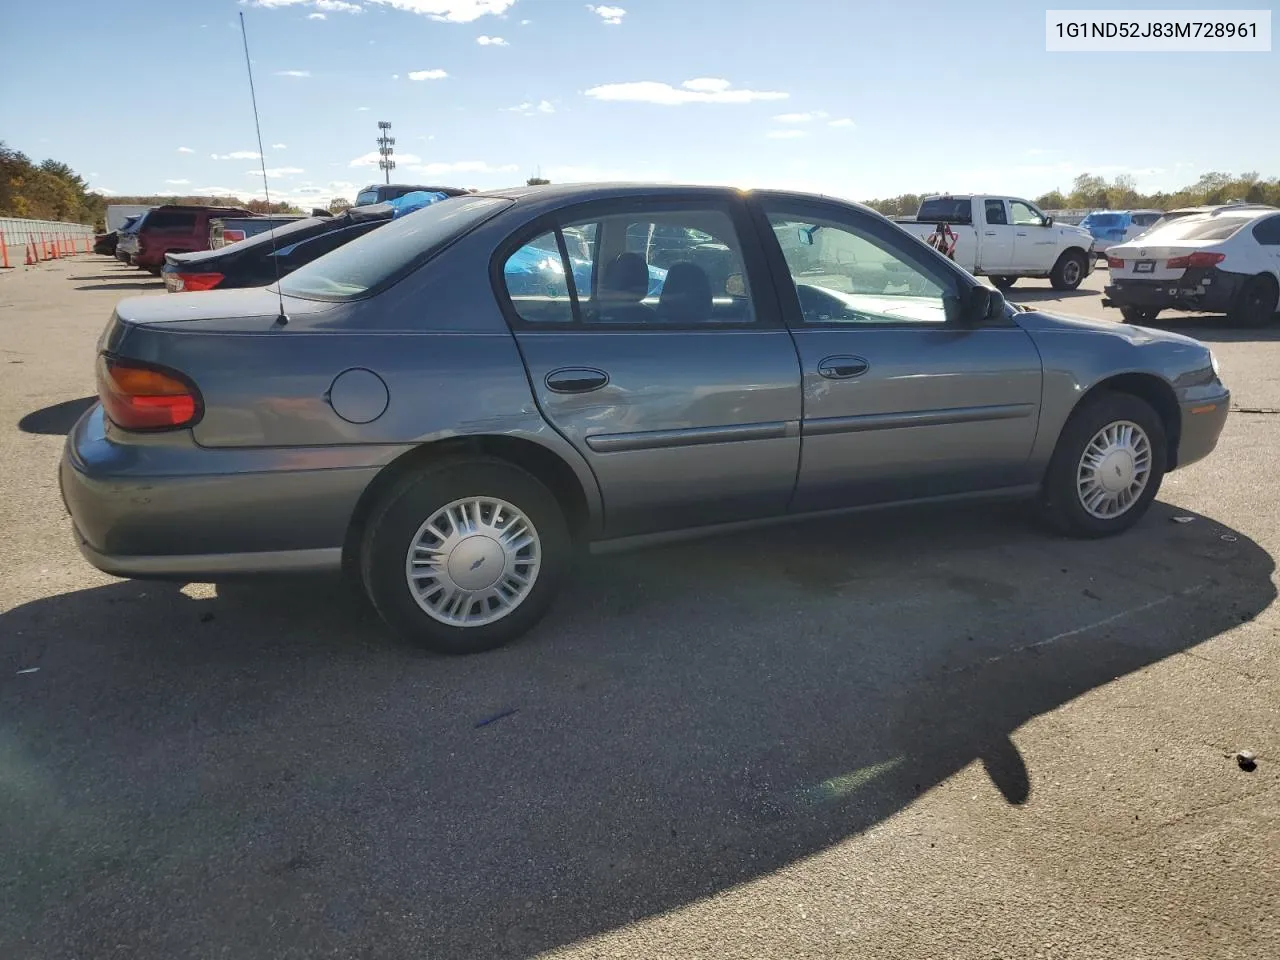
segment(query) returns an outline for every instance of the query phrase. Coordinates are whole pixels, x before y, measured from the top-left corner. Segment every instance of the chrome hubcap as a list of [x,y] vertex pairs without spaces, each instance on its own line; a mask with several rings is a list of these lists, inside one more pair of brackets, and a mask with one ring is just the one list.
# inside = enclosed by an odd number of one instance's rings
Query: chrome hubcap
[[1073,283],[1080,279],[1081,269],[1078,262],[1073,259],[1064,264],[1063,275],[1064,280],[1068,283]]
[[1077,488],[1081,504],[1090,515],[1102,519],[1114,518],[1129,510],[1145,490],[1150,477],[1152,457],[1150,440],[1141,427],[1131,421],[1115,421],[1099,430],[1086,447],[1078,465]]
[[443,623],[464,627],[479,626],[496,621],[518,607],[533,589],[540,567],[540,539],[532,522],[515,506],[501,499],[480,497],[457,500],[437,510],[415,533],[406,556],[406,577],[413,597],[426,614]]

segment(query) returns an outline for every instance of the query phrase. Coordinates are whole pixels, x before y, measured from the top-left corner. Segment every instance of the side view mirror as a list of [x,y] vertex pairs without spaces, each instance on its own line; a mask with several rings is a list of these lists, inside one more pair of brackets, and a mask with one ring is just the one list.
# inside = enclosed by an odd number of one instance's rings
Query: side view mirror
[[1052,216],[1045,216],[1042,222],[1042,226],[1049,227],[1053,226],[1054,221]]
[[998,319],[1004,314],[1005,300],[1001,293],[984,285],[979,284],[969,290],[965,298],[961,319],[965,326],[978,326],[990,320]]

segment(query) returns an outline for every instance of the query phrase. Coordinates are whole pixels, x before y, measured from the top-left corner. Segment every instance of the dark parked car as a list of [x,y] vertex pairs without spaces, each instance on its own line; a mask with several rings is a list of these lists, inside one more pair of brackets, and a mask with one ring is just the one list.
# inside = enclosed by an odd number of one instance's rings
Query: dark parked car
[[143,216],[140,214],[126,218],[120,229],[95,235],[93,252],[97,254],[114,257],[117,249],[120,233],[132,227]]
[[281,226],[294,223],[307,218],[303,215],[257,215],[246,217],[218,217],[210,220],[210,228],[208,249],[215,250]]
[[382,204],[351,209],[336,217],[296,219],[227,246],[200,252],[168,255],[162,273],[166,288],[171,292],[181,292],[263,286],[282,276],[390,221],[394,211],[389,205]]
[[206,250],[209,246],[209,220],[218,217],[253,217],[252,212],[238,208],[206,206],[164,205],[155,208],[144,214],[136,229],[121,239],[121,247],[129,256],[129,262],[159,276],[167,253]]
[[[64,449],[59,481],[82,551],[92,564],[114,575],[204,580],[271,571],[350,570],[390,625],[437,650],[469,653],[507,642],[530,628],[551,604],[579,547],[615,548],[824,512],[992,495],[1031,498],[1059,530],[1086,538],[1117,534],[1141,520],[1167,473],[1210,454],[1228,415],[1230,398],[1209,348],[1183,335],[1017,309],[944,256],[864,206],[795,193],[695,187],[594,185],[520,188],[444,200],[390,223],[292,272],[276,287],[124,300],[102,335],[97,366],[101,401],[74,426]],[[671,257],[681,229],[693,249],[715,243],[735,261],[723,287],[693,260]],[[776,237],[808,237],[819,251],[800,271]],[[661,236],[667,266],[657,281],[640,235]],[[585,243],[585,267],[576,269],[562,235],[571,231]]]
[[475,192],[464,188],[398,184],[373,184],[361,190],[357,196],[355,205],[359,206],[382,203],[399,198],[413,192],[442,193],[449,197],[463,196]]
[[131,255],[136,246],[136,235],[146,217],[146,212],[135,217],[130,217],[117,233],[117,240],[114,252],[115,258],[127,264],[131,264]]

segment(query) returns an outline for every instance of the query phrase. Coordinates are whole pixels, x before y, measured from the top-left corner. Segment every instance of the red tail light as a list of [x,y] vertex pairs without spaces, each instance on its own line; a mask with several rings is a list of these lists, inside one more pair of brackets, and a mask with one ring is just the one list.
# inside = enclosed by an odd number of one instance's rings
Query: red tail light
[[1124,260],[1121,258],[1117,258],[1108,256],[1106,257],[1108,268],[1113,269],[1119,269],[1124,267]]
[[1168,269],[1185,268],[1211,268],[1226,259],[1225,254],[1213,252],[1198,252],[1185,256],[1172,258],[1167,261]]
[[171,292],[207,291],[215,288],[223,281],[224,275],[216,272],[206,273],[189,273],[169,272],[164,274],[166,289]]
[[229,229],[223,230],[223,241],[224,245],[245,240],[245,233],[243,230]]
[[193,425],[202,414],[202,400],[196,387],[181,374],[161,367],[132,360],[119,359],[103,354],[98,358],[97,375],[99,395],[107,416],[122,429],[143,431],[171,429]]

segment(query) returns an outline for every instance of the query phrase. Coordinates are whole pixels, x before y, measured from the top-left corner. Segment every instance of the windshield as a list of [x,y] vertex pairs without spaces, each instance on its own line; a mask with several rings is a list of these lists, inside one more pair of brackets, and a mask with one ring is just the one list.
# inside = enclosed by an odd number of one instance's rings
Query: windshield
[[1122,214],[1110,213],[1095,213],[1085,217],[1081,225],[1087,227],[1093,226],[1106,228],[1113,227],[1124,227],[1127,216]]
[[967,224],[972,222],[972,207],[971,200],[967,198],[933,198],[922,201],[916,220],[928,222],[941,222]]
[[1236,233],[1243,226],[1252,222],[1252,218],[1231,217],[1227,218],[1216,217],[1188,216],[1157,226],[1143,236],[1143,243],[1150,244],[1170,243],[1186,241],[1224,240]]
[[511,204],[511,200],[489,197],[470,197],[443,200],[400,218],[300,268],[282,281],[280,287],[285,294],[309,299],[344,300],[360,298],[384,283],[391,282],[427,260],[443,247]]

